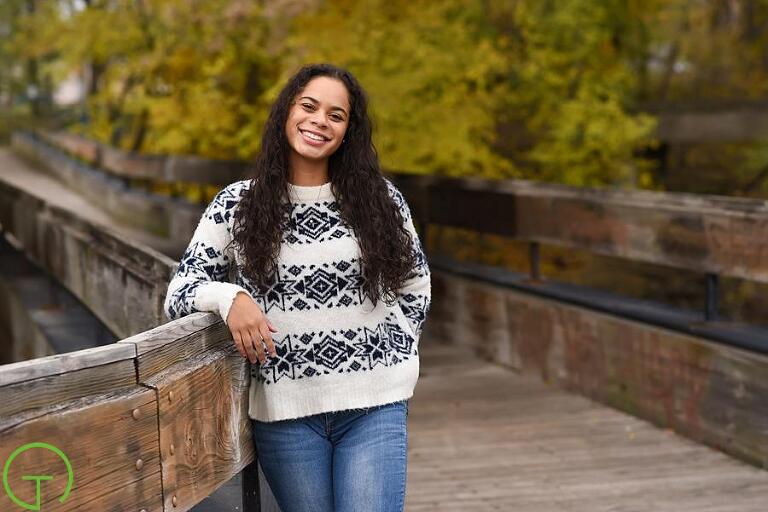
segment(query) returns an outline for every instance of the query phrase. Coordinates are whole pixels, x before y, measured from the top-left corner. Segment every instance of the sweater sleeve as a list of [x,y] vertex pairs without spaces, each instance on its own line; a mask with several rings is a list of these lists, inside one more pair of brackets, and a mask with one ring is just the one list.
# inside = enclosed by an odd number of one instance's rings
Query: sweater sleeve
[[238,292],[250,293],[242,287],[226,281],[229,274],[230,258],[224,250],[232,238],[227,221],[231,216],[236,205],[238,189],[231,184],[220,191],[206,208],[182,257],[168,286],[164,306],[164,312],[169,319],[173,320],[195,312],[206,311],[218,313],[225,321],[231,305]]
[[388,179],[387,181],[391,196],[399,208],[404,220],[404,224],[411,237],[411,249],[415,255],[415,264],[408,278],[398,292],[397,297],[398,303],[409,322],[417,338],[420,337],[431,302],[431,274],[425,254],[417,232],[415,228],[409,207],[402,194]]

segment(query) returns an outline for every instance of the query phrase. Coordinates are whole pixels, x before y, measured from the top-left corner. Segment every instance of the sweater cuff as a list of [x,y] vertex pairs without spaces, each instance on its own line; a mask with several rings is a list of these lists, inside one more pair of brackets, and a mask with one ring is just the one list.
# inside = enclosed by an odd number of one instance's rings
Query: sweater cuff
[[195,305],[198,310],[205,311],[218,312],[225,324],[230,309],[235,298],[239,292],[243,292],[251,296],[247,290],[240,286],[232,283],[222,282],[210,282],[199,287],[196,293],[195,300]]

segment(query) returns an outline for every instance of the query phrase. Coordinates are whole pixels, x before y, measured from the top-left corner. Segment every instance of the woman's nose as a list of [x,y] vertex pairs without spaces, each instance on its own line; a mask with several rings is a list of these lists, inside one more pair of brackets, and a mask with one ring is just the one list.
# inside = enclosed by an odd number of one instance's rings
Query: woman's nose
[[315,114],[311,120],[311,123],[317,126],[323,126],[324,128],[325,124],[326,126],[324,118],[320,115]]

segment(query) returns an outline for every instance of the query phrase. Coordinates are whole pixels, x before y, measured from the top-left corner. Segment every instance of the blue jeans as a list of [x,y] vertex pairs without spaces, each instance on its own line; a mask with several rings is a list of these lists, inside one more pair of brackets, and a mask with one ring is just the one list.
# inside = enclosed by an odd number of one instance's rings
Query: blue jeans
[[404,507],[407,464],[407,428],[408,400],[360,409],[323,413],[296,419],[268,422],[252,420],[252,430],[258,458],[266,478],[282,512],[402,512]]

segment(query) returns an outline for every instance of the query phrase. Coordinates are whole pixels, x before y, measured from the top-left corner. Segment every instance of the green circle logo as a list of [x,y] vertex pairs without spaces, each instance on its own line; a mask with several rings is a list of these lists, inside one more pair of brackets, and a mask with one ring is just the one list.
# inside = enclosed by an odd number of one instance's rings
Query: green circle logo
[[53,452],[59,456],[64,462],[67,469],[68,479],[66,488],[63,494],[59,498],[60,503],[64,503],[68,497],[73,485],[74,476],[71,464],[66,455],[58,448],[48,443],[40,442],[32,442],[24,445],[16,449],[10,456],[6,462],[3,470],[2,479],[3,485],[6,492],[10,499],[19,506],[29,510],[39,511],[41,498],[40,491],[41,481],[46,481],[53,480],[54,477],[50,475],[26,475],[22,476],[22,480],[34,480],[36,485],[35,504],[27,503],[19,499],[12,491],[8,482],[8,472],[13,461],[17,456],[26,451],[35,448],[42,448]]

